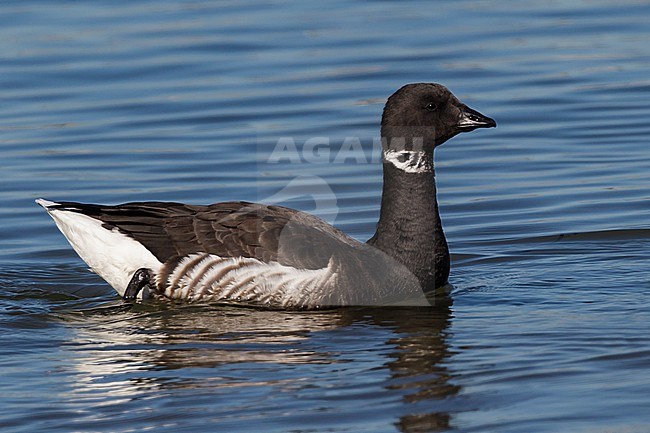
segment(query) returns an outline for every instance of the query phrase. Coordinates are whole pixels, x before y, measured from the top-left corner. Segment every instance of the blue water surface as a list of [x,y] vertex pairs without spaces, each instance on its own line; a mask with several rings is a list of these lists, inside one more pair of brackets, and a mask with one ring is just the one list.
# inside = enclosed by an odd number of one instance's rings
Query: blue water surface
[[[87,2],[5,1],[0,9],[0,366],[0,429],[4,432],[126,432],[152,429],[161,432],[552,432],[641,433],[650,431],[650,265],[650,121],[650,5],[632,0],[620,2],[559,0],[550,2],[482,1],[399,2],[342,0],[331,2],[193,1]],[[46,214],[32,201],[39,197],[111,204],[136,200],[163,200],[202,203],[236,200],[276,202],[318,214],[361,241],[374,233],[381,193],[381,166],[374,143],[385,98],[403,84],[424,81],[442,82],[468,105],[498,120],[498,128],[459,135],[436,151],[436,171],[440,209],[452,253],[453,306],[430,309],[347,309],[313,312],[282,312],[208,305],[126,304],[77,257]],[[293,139],[297,158],[272,158],[281,137]],[[303,144],[316,136],[327,139],[329,154],[309,154]],[[362,148],[342,146],[350,136],[359,138]]]

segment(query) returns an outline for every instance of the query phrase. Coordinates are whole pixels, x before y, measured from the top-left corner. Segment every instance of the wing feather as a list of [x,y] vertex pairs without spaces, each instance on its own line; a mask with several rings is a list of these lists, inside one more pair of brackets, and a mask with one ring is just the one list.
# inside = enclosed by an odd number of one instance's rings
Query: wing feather
[[141,243],[162,263],[176,257],[199,253],[211,254],[223,257],[240,257],[253,258],[266,262],[274,261],[284,265],[304,269],[319,269],[327,266],[332,257],[358,247],[360,243],[317,217],[284,207],[243,202],[227,202],[204,206],[187,205],[170,202],[136,202],[113,206],[91,205],[67,202],[60,203],[58,207],[92,216],[101,221],[108,228],[116,228]]

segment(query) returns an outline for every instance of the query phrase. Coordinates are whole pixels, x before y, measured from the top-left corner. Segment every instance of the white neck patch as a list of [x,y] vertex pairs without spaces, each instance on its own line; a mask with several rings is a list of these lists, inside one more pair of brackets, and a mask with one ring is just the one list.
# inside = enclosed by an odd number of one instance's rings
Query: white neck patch
[[398,151],[394,150],[383,151],[383,159],[385,162],[389,162],[399,170],[409,173],[420,173],[433,172],[433,160],[431,155],[426,152],[420,151],[412,151],[402,150]]

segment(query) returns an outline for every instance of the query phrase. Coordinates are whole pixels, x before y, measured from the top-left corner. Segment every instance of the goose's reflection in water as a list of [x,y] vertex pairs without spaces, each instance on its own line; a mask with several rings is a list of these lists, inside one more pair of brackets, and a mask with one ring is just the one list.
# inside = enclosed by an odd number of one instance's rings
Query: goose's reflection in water
[[447,430],[450,426],[448,399],[459,391],[446,367],[449,351],[445,339],[450,317],[449,307],[423,308],[351,308],[323,311],[271,311],[222,306],[116,305],[106,308],[89,309],[81,313],[64,313],[61,317],[72,332],[71,341],[65,346],[75,383],[67,397],[78,406],[107,404],[116,412],[155,412],[156,407],[174,406],[178,419],[199,411],[213,414],[215,425],[266,419],[291,429],[313,428],[318,431],[335,425],[337,429],[354,428],[355,419],[377,419],[378,430],[394,428],[406,432]]

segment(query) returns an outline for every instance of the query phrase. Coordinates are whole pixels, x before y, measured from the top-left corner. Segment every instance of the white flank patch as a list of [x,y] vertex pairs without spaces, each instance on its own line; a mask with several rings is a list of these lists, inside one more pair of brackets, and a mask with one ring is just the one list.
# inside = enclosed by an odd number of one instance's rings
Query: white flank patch
[[122,297],[135,271],[140,268],[150,268],[155,274],[162,265],[151,252],[138,242],[115,229],[111,230],[102,227],[102,222],[88,216],[75,212],[48,208],[56,203],[38,199],[37,203],[45,208],[63,234],[83,261],[96,273],[107,281]]
[[[182,259],[168,277],[164,294],[168,297],[192,301],[199,300],[220,300],[238,302],[251,302],[276,306],[290,307],[313,306],[322,302],[324,296],[329,294],[337,276],[332,261],[324,268],[314,270],[306,269],[298,269],[275,262],[263,262],[257,259],[240,257],[224,258],[214,255],[192,254]],[[197,261],[201,256],[203,259],[188,267],[193,261]]]
[[409,151],[403,150],[399,151],[393,150],[387,150],[383,152],[383,160],[392,163],[398,169],[408,173],[418,173],[433,172],[432,156],[425,152],[419,151]]

